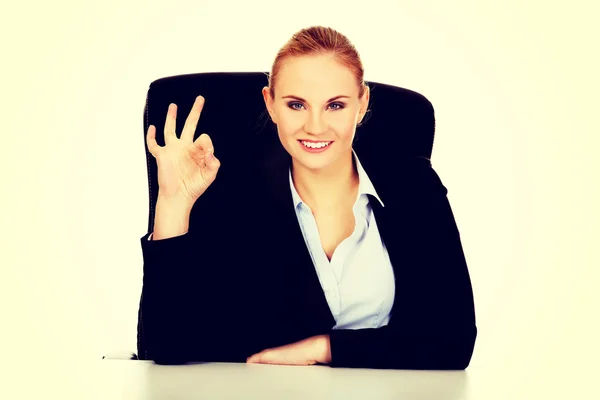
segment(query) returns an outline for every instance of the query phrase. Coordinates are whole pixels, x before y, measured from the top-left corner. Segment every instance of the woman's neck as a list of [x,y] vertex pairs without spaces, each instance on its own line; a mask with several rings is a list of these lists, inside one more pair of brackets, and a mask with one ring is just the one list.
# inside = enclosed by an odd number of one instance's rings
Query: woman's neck
[[357,193],[359,181],[357,170],[352,152],[347,155],[325,169],[317,170],[311,170],[293,163],[292,170],[292,176],[296,190],[301,198],[313,211],[322,210],[330,210],[344,205],[351,201],[353,205]]

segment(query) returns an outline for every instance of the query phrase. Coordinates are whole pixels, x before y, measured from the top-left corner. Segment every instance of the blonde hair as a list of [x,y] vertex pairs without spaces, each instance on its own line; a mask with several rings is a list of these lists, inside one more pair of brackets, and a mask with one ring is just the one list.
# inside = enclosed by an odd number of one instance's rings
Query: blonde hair
[[364,68],[358,52],[355,47],[346,36],[331,28],[320,26],[314,26],[302,29],[294,34],[284,45],[278,52],[272,65],[268,80],[269,91],[272,98],[275,98],[275,88],[278,75],[284,61],[289,58],[294,57],[313,55],[332,55],[337,61],[351,70],[355,77],[359,90],[359,99],[363,96],[367,88],[367,84],[364,80]]

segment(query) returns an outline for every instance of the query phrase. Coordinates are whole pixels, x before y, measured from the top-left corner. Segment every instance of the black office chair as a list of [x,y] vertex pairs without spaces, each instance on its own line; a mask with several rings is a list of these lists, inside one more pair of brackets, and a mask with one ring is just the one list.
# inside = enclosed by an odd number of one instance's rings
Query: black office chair
[[[155,207],[158,193],[157,166],[155,158],[149,153],[145,139],[149,125],[156,126],[156,140],[159,145],[164,146],[163,129],[169,104],[174,103],[178,105],[176,131],[179,136],[196,97],[201,94],[206,101],[193,139],[204,133],[209,134],[221,164],[218,177],[203,197],[203,202],[210,203],[210,207],[219,207],[218,187],[227,186],[241,170],[249,168],[249,164],[261,162],[265,157],[286,152],[278,138],[276,126],[271,120],[265,106],[261,91],[263,87],[268,85],[268,72],[212,72],[181,75],[162,78],[151,83],[147,95],[143,118],[143,134],[148,170],[149,207],[148,232],[153,231]],[[393,168],[403,160],[414,159],[430,163],[434,138],[435,124],[434,111],[430,102],[422,94],[402,88],[377,82],[367,82],[370,88],[369,110],[357,128],[353,147],[363,164],[374,165],[367,173],[377,187],[377,168]],[[144,341],[144,331],[143,316],[140,308],[138,314],[137,355],[132,353],[111,358],[149,359]],[[194,213],[192,209],[190,225],[194,222]]]

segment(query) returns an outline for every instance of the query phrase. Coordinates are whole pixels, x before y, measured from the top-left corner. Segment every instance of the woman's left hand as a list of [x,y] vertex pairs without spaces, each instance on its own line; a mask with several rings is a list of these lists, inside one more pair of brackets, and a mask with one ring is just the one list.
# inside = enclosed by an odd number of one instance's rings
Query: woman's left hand
[[325,364],[329,364],[331,359],[329,335],[315,336],[290,344],[274,348],[266,349],[249,357],[246,362],[251,363],[290,365],[312,365],[318,363]]

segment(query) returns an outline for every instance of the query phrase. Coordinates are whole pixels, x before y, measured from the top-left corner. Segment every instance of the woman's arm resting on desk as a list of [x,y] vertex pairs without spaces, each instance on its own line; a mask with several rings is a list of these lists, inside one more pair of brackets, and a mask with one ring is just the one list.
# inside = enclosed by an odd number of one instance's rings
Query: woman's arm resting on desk
[[418,188],[405,220],[410,226],[410,233],[402,239],[407,242],[402,252],[407,256],[404,260],[411,282],[404,282],[399,276],[396,292],[398,297],[389,325],[377,329],[331,330],[330,335],[332,367],[350,367],[412,369],[442,369],[463,370],[469,365],[477,333],[472,287],[459,233],[447,196],[447,190],[431,166],[419,165],[413,175]]
[[335,330],[330,333],[331,353],[331,367],[361,368],[374,368],[436,370],[465,370],[469,364],[473,350],[476,334],[476,326],[469,330],[447,329],[431,330],[427,332],[421,332],[417,329],[407,327],[405,333],[399,329],[386,326],[378,329]]

